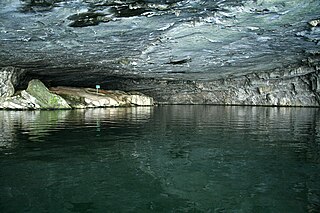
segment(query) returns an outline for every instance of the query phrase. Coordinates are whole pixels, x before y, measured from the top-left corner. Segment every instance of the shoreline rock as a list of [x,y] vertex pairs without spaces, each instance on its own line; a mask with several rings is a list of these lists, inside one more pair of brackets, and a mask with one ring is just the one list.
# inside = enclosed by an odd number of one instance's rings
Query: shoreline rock
[[24,70],[19,69],[14,67],[5,67],[0,69],[0,97],[9,97],[13,96],[15,92],[15,88],[20,82],[21,78],[25,77],[24,76]]
[[31,80],[28,85],[27,89],[19,92],[9,97],[5,96],[0,98],[0,109],[17,110],[36,110],[40,109],[45,110],[67,109],[90,108],[113,107],[145,106],[150,106],[154,105],[153,99],[141,93],[127,93],[120,91],[112,91],[100,90],[98,94],[94,89],[90,88],[59,87],[50,88],[50,90],[39,80]]
[[89,88],[64,87],[59,86],[61,87],[56,87],[50,88],[50,91],[64,98],[72,108],[83,108],[106,107],[115,107],[138,106],[150,106],[154,105],[153,98],[147,96],[141,93],[137,92],[133,92],[127,93],[122,91],[114,90],[113,91],[109,90],[101,90],[97,93],[95,89]]

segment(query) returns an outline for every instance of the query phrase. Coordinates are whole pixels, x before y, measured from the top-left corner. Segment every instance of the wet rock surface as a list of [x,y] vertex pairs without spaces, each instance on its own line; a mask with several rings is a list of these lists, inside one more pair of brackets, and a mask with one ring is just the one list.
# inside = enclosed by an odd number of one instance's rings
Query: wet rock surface
[[69,103],[72,108],[83,108],[106,107],[114,107],[137,106],[152,106],[154,103],[152,98],[138,92],[134,92],[128,93],[121,91],[115,91],[97,90],[89,88],[81,88],[59,87],[50,88],[51,92],[59,95],[65,99]]
[[55,87],[49,89],[38,79],[30,81],[26,90],[19,91],[14,95],[7,97],[0,97],[0,109],[23,110],[35,110],[42,109],[40,110],[57,109],[73,109],[86,108],[119,107],[144,106],[151,106],[155,104],[152,98],[138,92],[127,93],[122,91],[115,91],[97,90],[90,88]]
[[[318,106],[317,98],[318,90],[311,86],[317,84],[319,76],[319,47],[320,35],[319,18],[320,2],[316,0],[272,0],[218,0],[214,1],[198,0],[31,0],[2,0],[0,4],[0,68],[12,67],[25,70],[27,77],[40,79],[48,86],[92,87],[98,83],[109,89],[137,90],[153,95],[157,103],[197,103]],[[303,70],[298,74],[272,78],[273,73],[289,73],[293,70]],[[272,77],[264,78],[265,72]]]

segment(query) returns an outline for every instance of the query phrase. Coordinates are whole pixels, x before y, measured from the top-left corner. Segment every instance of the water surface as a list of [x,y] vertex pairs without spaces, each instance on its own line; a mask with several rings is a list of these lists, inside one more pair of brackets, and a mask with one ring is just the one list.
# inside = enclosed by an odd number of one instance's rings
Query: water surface
[[279,108],[204,106],[164,106],[151,108],[120,108],[62,111],[0,111],[0,212],[235,212],[239,213],[256,212],[320,212],[320,110],[315,108]]

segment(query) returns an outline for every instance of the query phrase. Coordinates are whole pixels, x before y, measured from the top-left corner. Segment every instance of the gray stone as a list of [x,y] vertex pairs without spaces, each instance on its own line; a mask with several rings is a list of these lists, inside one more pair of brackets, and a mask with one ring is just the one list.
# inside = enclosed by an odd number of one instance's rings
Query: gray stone
[[[320,106],[319,77],[319,72],[309,67],[301,67],[297,69],[293,68],[284,72],[279,72],[276,76],[275,73],[261,73],[258,75],[254,73],[242,76],[225,79],[220,79],[212,81],[185,81],[169,80],[165,81],[142,79],[133,83],[132,81],[119,81],[117,87],[121,87],[124,91],[128,88],[138,90],[143,88],[144,94],[155,98],[155,103],[160,104],[212,104],[235,105],[250,105],[273,106]],[[157,85],[156,90],[152,85]]]
[[21,79],[24,73],[24,71],[20,69],[17,69],[13,67],[5,67],[0,69],[0,97],[10,97],[14,95],[15,91],[15,86],[17,86],[19,82],[19,79]]
[[0,109],[20,110],[30,110],[39,109],[40,107],[33,102],[27,99],[26,99],[20,95],[18,95],[16,96],[4,98],[0,98]]
[[21,97],[28,103],[28,107],[26,108],[33,109],[41,109],[41,107],[38,100],[36,100],[38,99],[27,92],[28,91],[23,90],[21,93]]

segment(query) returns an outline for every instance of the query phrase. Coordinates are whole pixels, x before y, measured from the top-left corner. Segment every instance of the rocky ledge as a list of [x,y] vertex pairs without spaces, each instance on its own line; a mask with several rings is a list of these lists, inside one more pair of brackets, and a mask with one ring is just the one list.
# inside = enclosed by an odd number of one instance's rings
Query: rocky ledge
[[95,89],[89,88],[56,87],[48,89],[40,80],[31,80],[26,90],[19,91],[8,97],[0,97],[0,109],[23,110],[48,109],[63,109],[84,108],[107,107],[136,106],[149,106],[153,105],[153,99],[140,93],[136,92],[127,93],[120,91],[113,91],[99,90],[98,93]]

